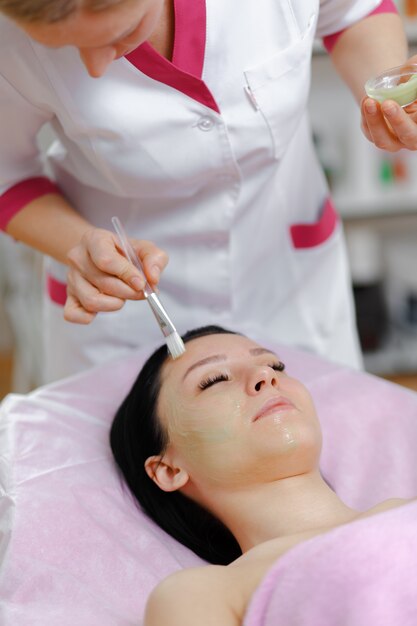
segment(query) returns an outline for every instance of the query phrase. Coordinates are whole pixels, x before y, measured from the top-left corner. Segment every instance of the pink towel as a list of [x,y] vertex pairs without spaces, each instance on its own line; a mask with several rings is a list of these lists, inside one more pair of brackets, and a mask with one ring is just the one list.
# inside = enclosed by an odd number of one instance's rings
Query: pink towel
[[417,501],[350,524],[304,542],[284,554],[269,571],[254,594],[244,621],[245,626],[415,626],[417,622]]

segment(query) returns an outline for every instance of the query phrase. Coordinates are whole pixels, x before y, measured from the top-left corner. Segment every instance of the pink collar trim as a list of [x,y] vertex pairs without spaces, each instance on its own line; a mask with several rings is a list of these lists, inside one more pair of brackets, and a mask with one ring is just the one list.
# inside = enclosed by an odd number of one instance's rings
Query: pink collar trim
[[175,36],[172,62],[161,55],[146,41],[124,57],[144,74],[177,90],[219,113],[219,108],[212,94],[202,79],[206,42],[206,5],[205,0],[174,0],[175,18]]
[[173,56],[172,62],[176,67],[201,79],[203,74],[206,38],[206,5],[205,0],[174,0],[175,18],[175,34]]

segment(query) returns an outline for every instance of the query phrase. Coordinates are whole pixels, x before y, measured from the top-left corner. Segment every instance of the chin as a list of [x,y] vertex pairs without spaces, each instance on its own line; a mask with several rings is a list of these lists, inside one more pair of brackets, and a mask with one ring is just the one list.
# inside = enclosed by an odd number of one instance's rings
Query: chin
[[257,464],[266,464],[281,468],[285,474],[288,470],[292,473],[298,474],[316,468],[319,462],[322,445],[322,438],[320,429],[310,427],[294,430],[290,430],[286,433],[280,433],[280,436],[275,437],[270,433],[257,442],[252,448],[257,457]]

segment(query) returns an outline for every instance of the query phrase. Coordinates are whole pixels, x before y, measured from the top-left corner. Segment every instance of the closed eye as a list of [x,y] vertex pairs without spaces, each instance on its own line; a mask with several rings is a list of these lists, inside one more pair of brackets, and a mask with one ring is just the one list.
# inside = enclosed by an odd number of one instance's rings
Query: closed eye
[[199,383],[199,387],[202,391],[213,385],[219,382],[226,381],[230,380],[227,374],[217,374],[208,377]]
[[283,362],[279,361],[276,363],[270,364],[269,366],[276,371],[280,371],[281,372],[285,370],[285,365]]

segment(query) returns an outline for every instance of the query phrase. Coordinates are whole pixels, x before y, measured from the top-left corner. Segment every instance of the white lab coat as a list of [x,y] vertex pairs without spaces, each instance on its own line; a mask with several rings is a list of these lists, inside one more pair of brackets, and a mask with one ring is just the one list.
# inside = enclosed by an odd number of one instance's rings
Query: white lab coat
[[[360,363],[349,275],[341,226],[330,206],[326,184],[314,152],[306,110],[310,78],[310,62],[314,37],[334,33],[366,15],[379,4],[379,0],[229,0],[175,0],[179,9],[187,2],[187,11],[177,11],[176,36],[176,59],[187,72],[181,72],[146,44],[129,59],[115,60],[100,80],[89,77],[75,48],[49,49],[32,41],[5,18],[0,19],[0,86],[1,192],[43,171],[34,138],[40,126],[49,120],[59,139],[50,150],[49,161],[56,181],[73,206],[96,225],[111,230],[110,216],[118,215],[131,236],[152,240],[169,253],[170,261],[160,284],[160,297],[180,332],[208,323],[217,323],[258,337],[298,346],[354,366]],[[50,380],[106,360],[145,343],[156,343],[163,337],[145,302],[128,302],[120,312],[100,314],[87,328],[63,321],[62,305],[45,298],[46,379]],[[46,260],[49,280],[65,283],[67,268],[50,259]],[[189,75],[202,69],[201,81]]]

